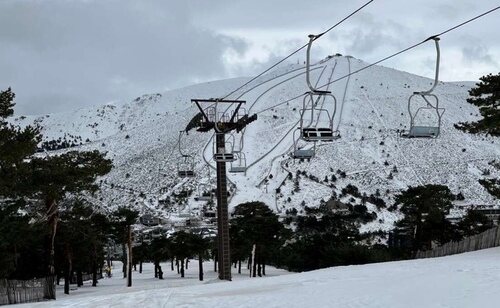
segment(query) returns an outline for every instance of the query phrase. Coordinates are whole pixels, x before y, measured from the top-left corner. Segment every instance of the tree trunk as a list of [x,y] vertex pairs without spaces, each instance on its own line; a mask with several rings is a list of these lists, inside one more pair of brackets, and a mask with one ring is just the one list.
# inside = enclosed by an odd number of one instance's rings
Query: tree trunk
[[72,270],[71,261],[69,260],[66,268],[64,272],[64,294],[69,294],[70,286],[70,274]]
[[187,258],[186,257],[185,268],[188,269],[188,267],[189,259]]
[[218,259],[218,255],[217,250],[214,254],[214,272],[217,272],[217,265]]
[[128,278],[127,287],[131,287],[132,285],[132,266],[133,262],[132,257],[133,259],[132,250],[132,234],[131,227],[129,224],[128,229],[128,255],[127,253],[128,261]]
[[127,264],[126,260],[127,256],[127,251],[125,247],[125,242],[123,242],[122,245],[122,266],[123,278],[127,278]]
[[181,259],[181,276],[183,279],[185,275],[184,268],[184,259]]
[[112,262],[110,254],[110,249],[108,244],[107,249],[107,267],[110,268],[111,268],[112,264]]
[[179,266],[179,261],[176,257],[176,263],[177,273],[179,274],[180,273]]
[[64,272],[65,276],[64,289],[64,293],[69,295],[70,287],[71,274],[73,270],[72,263],[72,256],[69,244],[65,243],[65,253],[66,257],[67,265]]
[[261,258],[262,252],[262,248],[260,245],[258,248],[257,258],[258,268],[258,276],[261,277],[262,277],[262,256]]
[[171,262],[171,271],[174,271],[174,260],[172,257]]
[[77,272],[77,287],[79,287],[83,286],[83,277],[81,269],[78,269]]
[[238,260],[238,274],[241,274],[241,260]]
[[142,259],[139,263],[139,273],[142,273],[142,266],[143,264]]
[[97,262],[94,260],[92,263],[92,287],[96,287],[97,285]]
[[57,229],[58,219],[58,210],[57,205],[55,200],[46,200],[47,218],[50,232],[49,233],[50,237],[49,244],[48,272],[47,283],[44,290],[44,299],[56,299],[55,284],[55,238]]
[[163,272],[161,267],[162,266],[158,264],[158,278],[161,280],[163,280]]
[[133,270],[136,271],[137,271],[136,267],[136,263],[134,263],[133,266]]
[[265,265],[266,267],[265,261],[263,261],[262,268],[262,273],[265,277],[266,274],[265,269]]
[[251,272],[251,277],[256,277],[256,262],[255,258],[256,250],[256,244],[253,245],[252,254],[252,268],[253,268]]
[[198,255],[199,265],[199,280],[202,281],[203,281],[204,276],[203,269],[203,261],[202,254],[200,254]]

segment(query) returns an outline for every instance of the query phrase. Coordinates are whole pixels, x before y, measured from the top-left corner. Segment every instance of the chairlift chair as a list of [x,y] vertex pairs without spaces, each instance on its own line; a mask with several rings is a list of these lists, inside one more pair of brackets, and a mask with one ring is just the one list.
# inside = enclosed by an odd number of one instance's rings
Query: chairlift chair
[[[306,80],[309,90],[305,95],[303,99],[303,106],[301,111],[300,126],[301,139],[308,142],[312,142],[321,141],[330,142],[334,140],[339,136],[338,132],[334,130],[333,123],[336,112],[337,101],[334,95],[330,91],[318,90],[312,84],[310,80],[310,51],[312,46],[312,42],[319,36],[313,35],[309,35],[309,41],[307,50],[306,67]],[[332,115],[326,108],[316,108],[315,98],[324,100],[329,99],[333,105],[333,110]],[[319,121],[322,115],[326,115],[328,120],[327,125],[321,126],[319,125]],[[304,122],[304,115],[311,113],[310,114],[310,122],[306,125]],[[316,116],[317,123],[312,125]],[[305,101],[310,100],[310,107]]]
[[180,177],[194,177],[195,175],[194,169],[195,165],[194,157],[191,155],[185,154],[182,150],[181,142],[184,131],[180,131],[179,134],[178,146],[179,154],[180,152],[182,158],[181,159],[177,164],[177,169],[179,178]]
[[297,138],[296,136],[296,132],[300,130],[300,128],[296,130],[295,130],[293,134],[294,146],[293,151],[291,154],[293,159],[310,159],[314,157],[315,156],[315,152],[316,142],[314,142],[314,144],[312,148],[305,149],[298,146],[298,142],[303,138],[300,134]]
[[[195,197],[195,201],[209,201],[213,200],[213,193],[209,186],[206,184],[199,184],[197,190],[197,196]],[[206,193],[208,190],[208,196]]]
[[[407,138],[436,138],[439,136],[441,128],[442,117],[445,111],[445,108],[439,108],[439,98],[434,94],[431,93],[436,87],[438,83],[440,59],[439,37],[430,37],[428,40],[432,39],[435,43],[437,57],[434,82],[430,90],[414,92],[409,98],[408,103],[408,110],[410,117],[410,127],[408,131],[404,131],[400,133],[400,136]],[[435,125],[415,125],[418,114],[425,110],[435,111],[437,120]],[[425,107],[420,107],[413,113],[411,107],[413,102],[416,102],[415,97],[420,97],[425,101],[426,105]],[[434,99],[434,103],[430,102]]]
[[235,152],[236,160],[232,162],[231,163],[229,170],[230,173],[245,173],[246,175],[247,166],[246,161],[246,157],[244,153],[240,151],[239,152]]
[[233,138],[233,142],[232,142],[228,139],[227,138],[224,147],[218,148],[217,149],[216,142],[216,138],[212,138],[214,139],[213,146],[213,157],[214,161],[219,162],[232,162],[236,160],[236,158],[234,154],[234,136],[230,136],[230,138],[232,137]]
[[177,166],[178,176],[181,177],[193,177],[195,176],[194,167],[194,157],[188,156],[183,156],[182,161],[178,162]]

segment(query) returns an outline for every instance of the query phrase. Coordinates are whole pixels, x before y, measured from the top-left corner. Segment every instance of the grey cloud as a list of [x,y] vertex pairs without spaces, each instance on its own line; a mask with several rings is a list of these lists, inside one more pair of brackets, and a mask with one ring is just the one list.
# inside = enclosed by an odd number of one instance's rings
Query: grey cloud
[[[0,89],[11,85],[17,94],[18,113],[43,113],[60,111],[113,100],[127,100],[145,93],[159,92],[199,81],[243,75],[252,76],[306,42],[306,35],[324,30],[367,1],[363,0],[308,1],[290,0],[265,1],[229,0],[208,1],[204,0],[176,1],[152,0],[0,0]],[[315,57],[322,57],[331,52],[321,46],[334,46],[334,51],[352,55],[367,61],[374,61],[499,4],[497,0],[439,0],[404,1],[398,0],[376,1],[323,38],[315,49]],[[443,55],[463,54],[464,59],[491,63],[492,71],[499,70],[498,60],[493,56],[500,47],[500,41],[496,39],[498,26],[498,12],[445,35],[442,41]],[[413,53],[406,53],[384,64],[415,73],[426,73],[430,64],[413,62]],[[257,45],[266,60],[249,57],[246,63],[226,63],[223,55],[229,50],[242,57]],[[413,51],[434,58],[431,46]],[[454,75],[446,75],[448,62],[443,60],[443,79],[454,80]],[[255,37],[259,31],[276,33],[276,37]],[[227,30],[238,30],[238,38],[229,35]],[[464,64],[463,72],[474,71],[473,67]],[[475,40],[463,40],[463,35],[468,35]],[[304,58],[302,53],[290,61]],[[244,35],[250,32],[254,33],[251,39]],[[477,72],[468,76],[479,77]]]
[[465,60],[471,63],[482,63],[491,65],[498,66],[498,64],[488,50],[483,44],[478,43],[474,44],[468,44],[462,48],[462,53]]
[[200,29],[192,24],[190,14],[185,4],[157,6],[151,3],[131,1],[24,1],[16,2],[0,2],[0,67],[2,71],[0,78],[0,87],[12,86],[17,93],[18,111],[28,113],[42,113],[73,109],[74,107],[133,97],[143,93],[160,91],[184,85],[192,80],[220,78],[225,76],[222,54],[226,48],[245,49],[245,43],[216,33],[208,29]]

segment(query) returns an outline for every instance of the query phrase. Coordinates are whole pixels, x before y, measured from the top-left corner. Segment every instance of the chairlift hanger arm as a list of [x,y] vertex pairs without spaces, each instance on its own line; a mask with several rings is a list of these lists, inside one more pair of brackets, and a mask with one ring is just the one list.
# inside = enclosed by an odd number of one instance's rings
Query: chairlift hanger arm
[[210,121],[207,115],[204,110],[201,106],[199,102],[201,100],[194,99],[190,100],[195,103],[199,109],[202,114],[202,115],[205,119],[208,124]]
[[425,41],[432,40],[435,42],[436,54],[436,60],[435,75],[434,82],[432,86],[429,90],[417,92],[417,94],[426,95],[431,94],[432,92],[436,87],[439,81],[439,77],[440,57],[440,51],[439,42],[440,38],[436,35],[437,36],[431,36]]

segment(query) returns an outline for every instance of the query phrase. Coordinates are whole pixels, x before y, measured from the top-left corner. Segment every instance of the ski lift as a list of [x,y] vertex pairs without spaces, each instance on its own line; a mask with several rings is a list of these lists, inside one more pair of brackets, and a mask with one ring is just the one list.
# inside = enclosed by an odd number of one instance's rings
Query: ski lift
[[177,164],[177,169],[179,178],[180,177],[193,177],[195,176],[194,167],[195,166],[194,157],[190,155],[183,153],[181,143],[183,131],[180,131],[179,134],[178,146],[179,154],[180,152],[182,158],[181,159]]
[[[407,138],[436,138],[440,135],[442,117],[445,111],[445,108],[439,108],[439,99],[435,94],[431,94],[438,84],[440,59],[440,53],[439,42],[440,38],[435,36],[436,37],[431,37],[427,40],[434,40],[436,49],[437,56],[434,82],[432,86],[429,90],[425,91],[414,92],[409,98],[408,103],[408,110],[410,117],[410,127],[408,131],[404,131],[400,133],[400,136]],[[421,113],[427,111],[435,112],[437,120],[435,125],[422,125],[424,124],[417,125],[416,120]],[[417,97],[421,97],[425,101],[426,105],[424,107],[420,107],[414,112],[412,112],[412,103],[415,102]]]
[[302,138],[299,134],[298,138],[296,132],[300,130],[298,129],[293,132],[294,148],[292,154],[292,158],[297,159],[310,159],[314,157],[315,156],[315,152],[316,142],[314,142],[314,144],[312,148],[304,149],[305,148],[300,148],[298,144],[299,142]]
[[[312,42],[319,36],[313,35],[309,35],[309,41],[307,50],[306,67],[306,81],[310,90],[305,95],[303,101],[303,106],[301,111],[300,124],[300,136],[304,141],[311,142],[321,141],[330,142],[339,137],[339,133],[333,127],[336,110],[337,101],[334,95],[329,91],[318,90],[311,84],[310,77],[310,51],[312,46]],[[329,110],[324,108],[315,108],[319,100],[323,100],[323,107],[325,100],[329,100],[333,105],[333,112],[330,114]],[[310,122],[306,125],[304,122],[304,116],[310,113]],[[327,122],[319,124],[322,117],[326,117]],[[305,103],[309,99],[310,104]],[[316,124],[313,123],[316,116]]]
[[246,174],[247,167],[246,160],[246,156],[243,152],[239,151],[238,152],[234,152],[236,159],[235,161],[231,162],[230,168],[229,171],[231,173],[244,173]]
[[197,190],[197,195],[194,199],[196,200],[194,201],[209,201],[213,200],[213,192],[209,185],[205,184],[199,184]]
[[[236,160],[236,158],[234,154],[234,136],[232,135],[227,139],[226,139],[223,147],[217,148],[216,143],[216,139],[218,138],[212,138],[214,139],[213,148],[213,157],[214,161],[219,162],[232,162]],[[230,139],[231,138],[233,139],[232,143]]]

